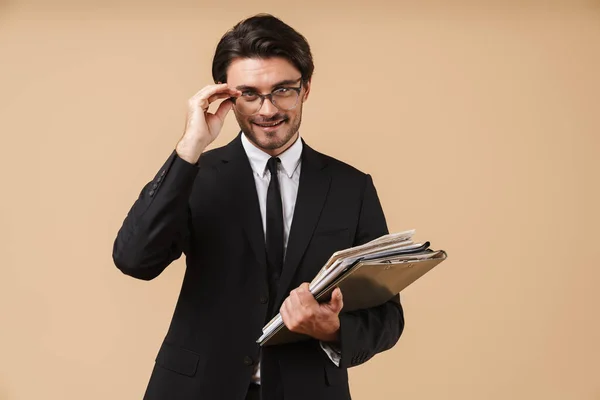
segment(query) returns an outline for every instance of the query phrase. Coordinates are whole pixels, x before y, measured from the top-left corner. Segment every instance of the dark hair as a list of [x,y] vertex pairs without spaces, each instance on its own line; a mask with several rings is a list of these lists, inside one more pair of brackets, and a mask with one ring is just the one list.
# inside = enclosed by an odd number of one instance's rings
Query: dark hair
[[314,69],[313,60],[309,44],[303,36],[281,20],[269,14],[259,14],[239,22],[223,36],[217,46],[213,60],[212,73],[214,81],[223,83],[227,82],[227,70],[234,59],[241,58],[264,58],[281,57],[286,59],[290,62],[300,71],[305,82],[311,79]]

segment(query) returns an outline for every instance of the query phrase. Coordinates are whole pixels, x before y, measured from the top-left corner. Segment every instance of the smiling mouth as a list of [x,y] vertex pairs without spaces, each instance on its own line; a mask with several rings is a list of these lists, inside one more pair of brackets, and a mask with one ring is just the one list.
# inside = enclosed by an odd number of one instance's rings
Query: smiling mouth
[[282,119],[282,120],[274,122],[264,123],[258,123],[254,122],[252,123],[260,127],[266,128],[270,128],[278,126],[284,123],[286,119]]

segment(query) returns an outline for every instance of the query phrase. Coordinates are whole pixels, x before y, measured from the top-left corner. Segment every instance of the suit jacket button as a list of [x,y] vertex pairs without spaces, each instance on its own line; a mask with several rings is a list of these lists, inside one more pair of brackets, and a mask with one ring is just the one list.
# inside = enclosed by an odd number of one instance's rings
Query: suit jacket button
[[251,366],[253,363],[253,361],[251,357],[247,356],[245,356],[244,359],[244,364],[248,366]]
[[150,190],[149,195],[152,196],[154,195],[155,191],[154,190]]
[[152,189],[156,189],[158,186],[157,182],[156,184],[155,182],[152,186]]
[[268,302],[268,297],[264,295],[260,297],[260,303],[265,304]]

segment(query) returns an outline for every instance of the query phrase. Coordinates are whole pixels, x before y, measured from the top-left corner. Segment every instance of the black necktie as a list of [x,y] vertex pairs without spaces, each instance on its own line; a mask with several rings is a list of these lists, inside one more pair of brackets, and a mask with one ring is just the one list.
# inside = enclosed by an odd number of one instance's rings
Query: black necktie
[[267,165],[271,175],[270,181],[267,193],[266,211],[266,247],[269,270],[270,296],[272,301],[275,297],[277,285],[283,264],[284,246],[284,228],[282,203],[277,171],[278,163],[280,162],[279,158],[271,157],[268,162]]

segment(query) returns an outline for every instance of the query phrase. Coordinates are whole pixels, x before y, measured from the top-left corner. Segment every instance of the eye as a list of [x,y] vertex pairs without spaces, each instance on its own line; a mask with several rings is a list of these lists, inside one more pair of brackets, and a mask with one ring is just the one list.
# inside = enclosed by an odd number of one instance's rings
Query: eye
[[296,92],[290,88],[279,88],[274,91],[273,94],[274,95],[281,98],[285,98],[290,97],[295,94],[296,94]]
[[247,98],[254,98],[258,95],[255,92],[251,91],[243,91],[241,95],[242,97]]

